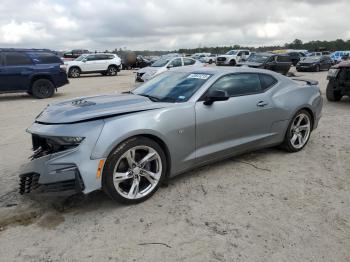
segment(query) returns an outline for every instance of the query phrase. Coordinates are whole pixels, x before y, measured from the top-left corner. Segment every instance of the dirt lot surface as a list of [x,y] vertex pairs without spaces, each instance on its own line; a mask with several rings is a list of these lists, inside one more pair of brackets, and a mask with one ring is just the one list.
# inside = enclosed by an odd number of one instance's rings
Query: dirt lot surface
[[[102,77],[98,75],[74,79],[51,99],[41,100],[34,99],[24,94],[0,95],[0,261],[217,261],[253,261],[280,262],[284,261],[345,262],[350,260],[350,98],[337,103],[324,102],[323,116],[318,129],[313,132],[308,146],[299,153],[289,154],[277,149],[268,149],[233,158],[180,176],[171,180],[169,187],[162,187],[149,201],[133,206],[123,206],[113,202],[99,191],[86,197],[73,197],[66,199],[50,199],[42,197],[33,200],[18,195],[17,190],[19,166],[27,161],[32,149],[30,137],[25,131],[35,117],[48,103],[73,97],[128,90],[133,86],[134,76],[131,71],[123,71],[116,77]],[[301,74],[319,81],[324,95],[326,82],[326,72]]]

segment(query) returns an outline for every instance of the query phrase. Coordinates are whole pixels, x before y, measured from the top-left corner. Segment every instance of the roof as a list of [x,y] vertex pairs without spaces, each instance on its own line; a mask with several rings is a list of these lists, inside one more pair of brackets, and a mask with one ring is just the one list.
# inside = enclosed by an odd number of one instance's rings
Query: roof
[[197,66],[193,65],[195,66],[185,66],[171,69],[172,71],[181,72],[195,73],[212,74],[217,74],[238,73],[251,73],[267,73],[273,75],[281,75],[277,73],[269,70],[261,69],[246,67],[215,67],[201,66]]
[[21,48],[0,48],[0,51],[5,51],[10,52],[8,51],[24,52],[38,52],[42,51],[49,52],[55,52],[49,49],[41,49],[27,48],[29,49]]

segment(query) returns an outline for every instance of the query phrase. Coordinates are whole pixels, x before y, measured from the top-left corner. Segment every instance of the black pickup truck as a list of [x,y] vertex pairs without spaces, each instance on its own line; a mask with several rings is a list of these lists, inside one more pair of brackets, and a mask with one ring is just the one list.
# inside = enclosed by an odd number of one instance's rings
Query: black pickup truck
[[288,72],[292,64],[292,62],[289,56],[287,55],[268,53],[256,53],[249,56],[249,58],[244,62],[239,63],[235,66],[246,66],[256,68],[261,68],[266,69],[280,73],[286,75]]

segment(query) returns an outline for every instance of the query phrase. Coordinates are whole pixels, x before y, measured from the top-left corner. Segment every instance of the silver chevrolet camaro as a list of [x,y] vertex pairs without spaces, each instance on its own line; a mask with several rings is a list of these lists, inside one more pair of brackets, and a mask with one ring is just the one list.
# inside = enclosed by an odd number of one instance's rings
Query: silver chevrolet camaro
[[27,131],[32,135],[33,151],[31,161],[22,167],[20,178],[20,190],[21,194],[32,193],[66,193],[80,192],[87,193],[102,189],[114,200],[125,203],[135,203],[143,201],[150,197],[166,179],[196,167],[252,150],[279,145],[289,152],[297,152],[307,144],[311,133],[317,126],[321,115],[322,99],[317,82],[295,80],[270,71],[248,68],[187,68],[183,67],[160,74],[134,90],[123,94],[113,94],[79,98],[51,104],[41,112]]

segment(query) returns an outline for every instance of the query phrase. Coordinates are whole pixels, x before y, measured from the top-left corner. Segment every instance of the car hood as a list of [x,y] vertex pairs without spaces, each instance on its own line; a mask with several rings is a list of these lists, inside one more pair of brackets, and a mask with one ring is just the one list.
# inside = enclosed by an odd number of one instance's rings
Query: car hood
[[173,103],[163,103],[153,102],[149,99],[142,96],[131,94],[107,94],[98,96],[77,98],[51,104],[46,107],[36,118],[36,122],[47,124],[64,124],[81,122],[94,120],[109,117],[144,111],[157,109],[171,106]]
[[260,67],[264,64],[262,63],[254,62],[250,62],[249,61],[245,62],[242,62],[236,65],[241,66],[246,66],[255,68]]

